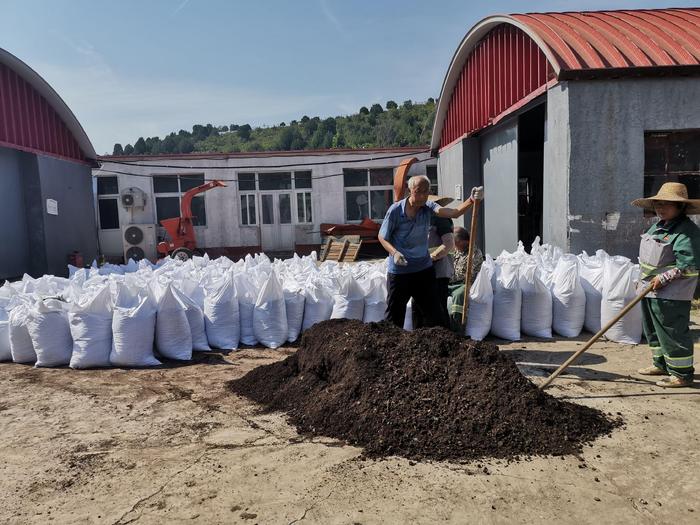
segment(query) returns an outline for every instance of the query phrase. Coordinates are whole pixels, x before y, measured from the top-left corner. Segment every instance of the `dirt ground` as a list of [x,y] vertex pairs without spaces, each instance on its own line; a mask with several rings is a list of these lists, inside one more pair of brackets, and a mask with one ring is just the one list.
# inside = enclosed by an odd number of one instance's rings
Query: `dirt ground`
[[[648,348],[598,343],[549,390],[554,395],[624,416],[626,425],[609,437],[597,440],[579,456],[540,458],[508,464],[498,461],[417,463],[397,458],[378,461],[361,459],[360,450],[329,439],[308,439],[298,435],[280,414],[261,415],[253,403],[228,393],[224,383],[259,365],[286,357],[294,348],[276,350],[248,349],[226,354],[201,354],[194,364],[149,370],[99,370],[41,369],[6,363],[0,365],[0,523],[283,523],[363,524],[384,523],[693,523],[700,523],[700,443],[700,387],[663,391],[633,372],[650,361]],[[576,340],[524,341],[500,346],[518,361],[523,372],[537,382],[571,354],[586,338]],[[693,315],[696,340],[700,337],[700,315]]]

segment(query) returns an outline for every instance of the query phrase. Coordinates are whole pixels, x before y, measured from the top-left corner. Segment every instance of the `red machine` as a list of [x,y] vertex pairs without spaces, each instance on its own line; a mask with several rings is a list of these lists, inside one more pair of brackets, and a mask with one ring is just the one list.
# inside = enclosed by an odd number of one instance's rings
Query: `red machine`
[[170,254],[172,258],[183,260],[190,259],[197,248],[195,233],[193,225],[193,217],[191,209],[192,199],[197,195],[207,191],[216,187],[224,187],[227,185],[217,179],[189,190],[184,194],[181,200],[181,212],[180,217],[160,220],[160,223],[166,230],[171,240],[170,242],[160,242],[157,246],[157,250],[160,256],[164,257]]

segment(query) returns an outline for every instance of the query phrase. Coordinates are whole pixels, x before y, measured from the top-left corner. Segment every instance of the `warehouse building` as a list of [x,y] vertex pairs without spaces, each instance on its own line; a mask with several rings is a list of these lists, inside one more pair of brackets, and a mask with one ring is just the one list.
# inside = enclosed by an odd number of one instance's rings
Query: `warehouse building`
[[439,161],[439,181],[443,192],[483,183],[487,194],[480,223],[480,243],[494,256],[504,249],[512,250],[520,238],[528,245],[537,236],[570,252],[603,250],[636,258],[640,234],[650,219],[629,204],[633,199],[654,193],[664,181],[683,181],[694,199],[700,195],[700,9],[669,9],[502,15],[488,17],[474,26],[458,46],[443,82],[430,148]]
[[3,247],[3,255],[0,259],[0,280],[18,277],[25,273],[37,276],[47,273],[65,276],[70,255],[77,251],[89,260],[97,255],[97,232],[94,211],[91,170],[95,163],[96,154],[86,134],[72,112],[51,86],[26,64],[5,50],[0,49],[0,241]]
[[[262,251],[273,254],[307,253],[320,247],[322,224],[359,224],[365,217],[380,223],[393,199],[393,177],[397,167],[405,158],[417,158],[408,175],[427,174],[434,182],[433,190],[437,192],[437,159],[431,158],[427,148],[405,148],[345,150],[341,149],[302,151],[159,155],[155,156],[100,156],[101,167],[93,172],[97,179],[96,205],[102,254],[118,260],[129,251],[142,251],[147,258],[156,258],[156,244],[168,238],[160,220],[179,216],[182,197],[188,190],[212,180],[221,180],[226,186],[212,189],[195,197],[192,202],[197,245],[212,256],[224,255],[235,257]],[[126,234],[128,230],[142,232],[135,237]]]

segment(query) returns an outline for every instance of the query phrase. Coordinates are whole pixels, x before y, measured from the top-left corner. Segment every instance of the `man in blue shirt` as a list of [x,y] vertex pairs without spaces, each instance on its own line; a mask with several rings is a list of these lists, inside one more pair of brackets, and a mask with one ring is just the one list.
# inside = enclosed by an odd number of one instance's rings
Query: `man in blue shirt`
[[444,325],[435,288],[435,273],[428,249],[428,238],[432,214],[445,218],[457,218],[463,215],[475,200],[483,200],[483,187],[472,188],[471,197],[454,209],[442,207],[435,202],[428,201],[430,181],[426,175],[410,177],[408,184],[409,196],[395,203],[388,209],[379,233],[379,241],[389,254],[388,267],[388,278],[387,319],[399,327],[403,326],[408,299],[413,298],[413,304],[420,312],[427,326]]

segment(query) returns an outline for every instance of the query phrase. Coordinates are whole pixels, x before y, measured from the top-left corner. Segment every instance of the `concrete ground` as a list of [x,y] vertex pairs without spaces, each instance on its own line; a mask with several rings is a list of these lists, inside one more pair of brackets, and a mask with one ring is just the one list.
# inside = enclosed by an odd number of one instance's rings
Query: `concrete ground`
[[[293,349],[277,351],[253,349],[200,357],[196,364],[150,370],[103,370],[37,369],[17,364],[0,364],[0,494],[0,523],[283,523],[363,524],[382,523],[700,523],[700,442],[700,388],[662,390],[633,372],[650,361],[648,347],[598,343],[549,390],[553,395],[623,416],[626,425],[609,437],[599,439],[576,457],[540,457],[515,463],[484,461],[469,463],[416,463],[397,458],[380,461],[360,459],[360,450],[329,439],[310,439],[299,436],[281,415],[260,415],[253,403],[229,394],[223,384],[259,365],[286,357]],[[501,345],[536,383],[584,342],[579,340],[526,341]],[[700,316],[695,315],[693,329],[698,340]]]

